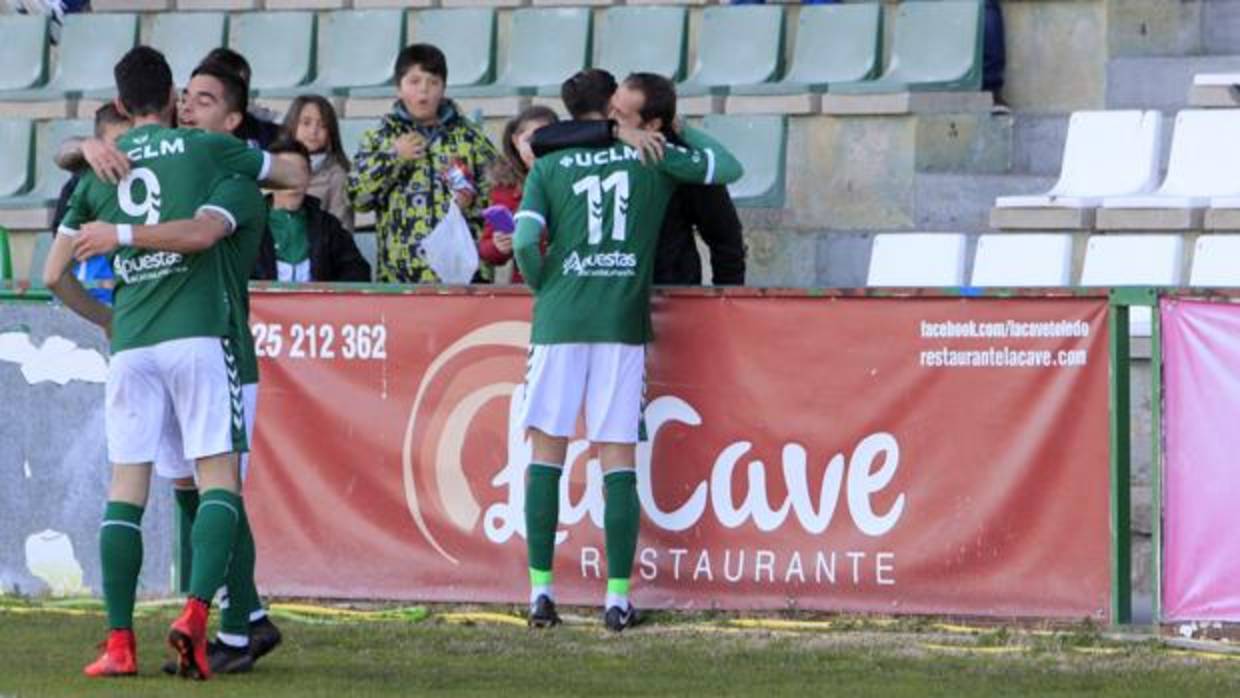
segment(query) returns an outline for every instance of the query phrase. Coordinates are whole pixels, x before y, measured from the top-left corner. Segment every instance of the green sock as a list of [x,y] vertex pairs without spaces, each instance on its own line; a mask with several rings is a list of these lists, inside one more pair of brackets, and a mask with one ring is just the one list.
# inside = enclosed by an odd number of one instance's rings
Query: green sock
[[144,508],[130,503],[109,501],[106,505],[99,538],[103,591],[110,629],[132,629],[136,590],[143,558],[141,524]]
[[632,568],[637,544],[640,519],[640,505],[636,485],[636,473],[630,470],[606,473],[604,480],[605,496],[605,508],[604,517],[609,597],[614,594],[627,598]]
[[216,592],[224,583],[236,540],[236,536],[243,510],[242,500],[237,494],[221,489],[213,489],[202,493],[192,532],[192,565],[190,595],[208,603],[213,599]]
[[256,557],[254,541],[246,512],[242,509],[232,560],[225,580],[228,596],[228,606],[222,610],[220,631],[245,637],[249,632],[250,613],[260,607],[260,601],[254,579]]
[[528,558],[532,586],[550,587],[552,576],[556,530],[558,525],[559,485],[562,468],[550,465],[531,463],[527,471],[525,501],[525,512]]
[[192,544],[191,537],[193,525],[200,499],[199,494],[196,488],[184,489],[174,487],[174,496],[178,511],[178,556],[181,567],[180,576],[182,586],[180,590],[185,589],[184,585],[192,575]]

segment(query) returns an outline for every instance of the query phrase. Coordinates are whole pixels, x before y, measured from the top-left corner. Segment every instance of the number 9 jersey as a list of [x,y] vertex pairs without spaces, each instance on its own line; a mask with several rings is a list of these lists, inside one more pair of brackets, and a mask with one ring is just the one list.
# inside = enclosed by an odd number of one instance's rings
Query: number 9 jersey
[[[265,178],[270,162],[267,153],[249,149],[244,143],[228,135],[147,125],[130,130],[118,139],[117,146],[131,162],[131,173],[114,188],[87,171],[73,194],[59,232],[74,236],[81,225],[93,221],[140,226],[193,218],[205,204],[217,181],[236,174],[254,180]],[[231,305],[224,257],[218,245],[197,254],[182,254],[129,247],[118,248],[112,258],[115,281],[111,350],[113,354],[136,347],[150,346],[174,339],[229,336]]]
[[641,162],[637,151],[620,143],[610,148],[579,148],[560,151],[537,160],[525,183],[523,200],[516,219],[531,219],[545,226],[549,240],[535,301],[532,344],[595,343],[644,344],[651,341],[650,296],[655,253],[667,205],[678,183],[703,184],[729,183],[741,177],[741,167],[731,154],[706,134],[686,128],[685,147],[668,144],[663,161],[649,167]]

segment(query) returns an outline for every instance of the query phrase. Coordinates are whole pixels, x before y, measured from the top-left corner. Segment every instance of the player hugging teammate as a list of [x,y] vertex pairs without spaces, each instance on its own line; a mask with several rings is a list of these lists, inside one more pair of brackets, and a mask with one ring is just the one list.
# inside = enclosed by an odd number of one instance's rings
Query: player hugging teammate
[[[644,389],[646,345],[653,339],[650,298],[655,253],[667,203],[679,182],[700,184],[731,183],[743,175],[739,162],[706,133],[683,127],[681,135],[687,147],[668,145],[660,162],[644,165],[640,151],[624,146],[565,149],[537,159],[526,182],[514,240],[516,262],[535,296],[530,358],[521,420],[532,441],[533,453],[526,484],[526,524],[531,589],[529,623],[533,628],[558,625],[552,582],[561,475],[568,445],[584,402],[588,440],[597,446],[604,472],[605,530],[608,578],[603,614],[606,627],[619,632],[639,620],[629,597],[631,571],[637,543],[640,514],[635,467]],[[562,85],[562,99],[574,120],[604,120],[617,85],[613,76],[603,70],[585,70]],[[642,89],[659,91],[660,102],[674,104],[674,88],[668,80],[649,75]],[[545,256],[540,255],[540,241],[545,229],[549,244]]]

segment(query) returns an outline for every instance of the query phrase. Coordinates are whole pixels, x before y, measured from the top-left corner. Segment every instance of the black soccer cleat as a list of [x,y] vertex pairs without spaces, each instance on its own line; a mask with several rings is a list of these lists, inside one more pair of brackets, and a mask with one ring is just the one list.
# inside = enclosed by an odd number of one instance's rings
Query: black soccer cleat
[[255,662],[276,648],[282,641],[282,633],[269,617],[265,616],[259,620],[250,622],[250,654]]
[[561,620],[556,610],[555,603],[546,595],[540,595],[536,600],[531,609],[528,619],[528,624],[530,628],[544,629],[556,626],[560,624]]
[[604,619],[605,626],[610,630],[618,633],[635,626],[639,624],[641,620],[639,613],[633,605],[629,604],[626,609],[622,609],[618,606],[613,606],[605,610]]
[[251,654],[249,647],[233,647],[218,641],[210,641],[207,650],[209,664],[213,674],[234,674],[250,672],[253,668],[255,660]]

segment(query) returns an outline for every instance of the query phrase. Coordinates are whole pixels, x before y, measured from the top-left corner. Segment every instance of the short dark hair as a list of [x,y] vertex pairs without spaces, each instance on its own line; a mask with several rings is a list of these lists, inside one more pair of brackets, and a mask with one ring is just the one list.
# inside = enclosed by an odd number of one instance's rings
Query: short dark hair
[[248,102],[249,96],[247,87],[241,78],[223,62],[215,61],[205,61],[193,70],[191,77],[208,76],[213,78],[220,82],[223,87],[223,98],[225,104],[231,112],[236,112],[244,117],[248,110]]
[[610,100],[617,88],[616,80],[609,71],[593,68],[580,71],[565,81],[561,87],[561,96],[567,110],[574,119],[579,119],[586,114],[607,112]]
[[284,135],[278,138],[266,149],[268,153],[274,155],[288,153],[297,154],[304,158],[309,166],[311,158],[309,153],[304,145],[290,136]]
[[107,102],[95,110],[94,117],[94,130],[96,137],[102,137],[103,130],[106,126],[118,124],[127,124],[130,120],[122,115],[113,102]]
[[173,82],[171,70],[162,53],[148,46],[138,46],[128,51],[114,66],[114,76],[120,102],[129,115],[135,117],[162,113],[170,105]]
[[658,119],[662,119],[662,126],[665,130],[671,129],[676,117],[677,96],[673,82],[664,76],[646,72],[637,72],[629,75],[624,82],[626,86],[642,93],[644,100],[639,115],[643,123]]
[[448,76],[447,62],[444,53],[434,45],[425,43],[408,45],[399,52],[394,65],[394,75],[395,81],[398,85],[405,75],[412,67],[417,66],[426,72],[437,76],[446,83]]
[[211,50],[199,65],[214,63],[236,76],[248,90],[252,75],[251,67],[246,58],[237,51],[223,47]]

